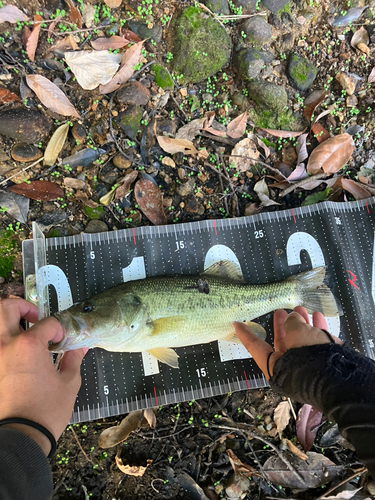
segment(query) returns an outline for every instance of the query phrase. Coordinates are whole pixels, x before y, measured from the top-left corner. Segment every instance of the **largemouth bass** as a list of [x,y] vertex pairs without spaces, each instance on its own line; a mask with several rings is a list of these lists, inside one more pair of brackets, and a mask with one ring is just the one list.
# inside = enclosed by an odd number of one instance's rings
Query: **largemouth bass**
[[120,284],[74,305],[68,309],[55,314],[64,328],[64,338],[59,344],[51,345],[50,350],[54,352],[62,352],[83,347],[99,347],[116,352],[138,352],[147,351],[158,360],[178,369],[178,356],[173,348],[212,342],[221,339],[240,342],[234,333],[233,321],[246,322],[260,338],[265,339],[266,333],[262,326],[251,321],[278,308],[291,309],[301,304],[310,312],[319,311],[329,317],[340,315],[337,304],[329,288],[323,284],[326,268],[320,267],[292,276],[281,282],[259,285],[245,284],[240,268],[231,261],[219,261],[199,276],[159,276]]

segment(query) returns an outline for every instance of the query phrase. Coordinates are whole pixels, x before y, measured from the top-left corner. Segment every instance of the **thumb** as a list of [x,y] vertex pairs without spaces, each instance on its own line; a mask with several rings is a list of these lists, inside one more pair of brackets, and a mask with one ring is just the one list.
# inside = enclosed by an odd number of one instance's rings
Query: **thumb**
[[80,379],[80,369],[82,361],[87,351],[87,350],[82,348],[74,350],[65,352],[60,363],[60,371],[61,375],[67,382],[77,378],[77,380]]

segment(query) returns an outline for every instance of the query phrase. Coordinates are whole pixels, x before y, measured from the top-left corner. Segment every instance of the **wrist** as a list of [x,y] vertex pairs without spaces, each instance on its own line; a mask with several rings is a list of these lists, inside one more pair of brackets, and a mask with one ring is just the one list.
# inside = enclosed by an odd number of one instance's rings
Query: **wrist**
[[51,443],[49,439],[40,431],[30,426],[25,424],[14,423],[10,423],[2,426],[0,428],[8,428],[16,430],[25,434],[32,438],[40,447],[47,457],[51,450]]

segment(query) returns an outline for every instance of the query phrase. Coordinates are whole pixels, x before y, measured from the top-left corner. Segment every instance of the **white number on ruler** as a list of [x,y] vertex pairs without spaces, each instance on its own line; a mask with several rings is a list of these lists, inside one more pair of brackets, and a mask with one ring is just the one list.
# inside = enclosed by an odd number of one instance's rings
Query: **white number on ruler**
[[174,242],[176,243],[177,250],[184,249],[185,245],[183,241],[178,241]]
[[201,377],[206,377],[207,373],[206,374],[206,370],[207,369],[203,368],[198,369],[200,368],[196,369],[196,371],[199,379]]
[[263,230],[259,230],[254,232],[255,236],[255,239],[259,239],[264,237],[264,233]]
[[109,390],[108,385],[105,385],[103,389],[104,390],[104,394],[107,395],[109,395]]
[[95,252],[94,251],[90,251],[90,257],[93,261],[95,258]]

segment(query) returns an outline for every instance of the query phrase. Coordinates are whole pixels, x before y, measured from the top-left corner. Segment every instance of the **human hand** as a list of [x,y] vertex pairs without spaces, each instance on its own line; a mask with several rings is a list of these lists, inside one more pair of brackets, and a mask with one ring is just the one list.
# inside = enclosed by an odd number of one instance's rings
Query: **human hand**
[[[86,351],[79,349],[65,353],[61,361],[59,371],[53,366],[48,349],[48,342],[56,343],[62,340],[64,334],[58,319],[52,317],[46,318],[38,322],[37,307],[26,300],[20,299],[6,299],[0,301],[0,420],[15,417],[28,419],[37,422],[50,431],[57,440],[63,432],[71,417],[76,396],[81,384],[80,365]],[[47,456],[51,447],[48,438],[39,431],[26,425],[18,424],[7,424],[6,427],[17,429],[33,438],[41,447]],[[22,318],[34,324],[31,328],[25,330],[19,325]]]
[[[238,337],[269,381],[269,377],[267,366],[268,356],[272,353],[269,360],[269,373],[273,376],[273,368],[277,360],[289,349],[312,345],[330,343],[330,341],[326,334],[322,329],[327,329],[327,323],[322,313],[316,311],[313,315],[313,327],[309,323],[309,318],[306,309],[298,305],[290,315],[284,310],[277,310],[274,314],[274,349],[266,342],[257,337],[246,324],[239,322],[234,323],[235,331]],[[335,343],[341,345],[342,343],[340,339],[332,335]]]

